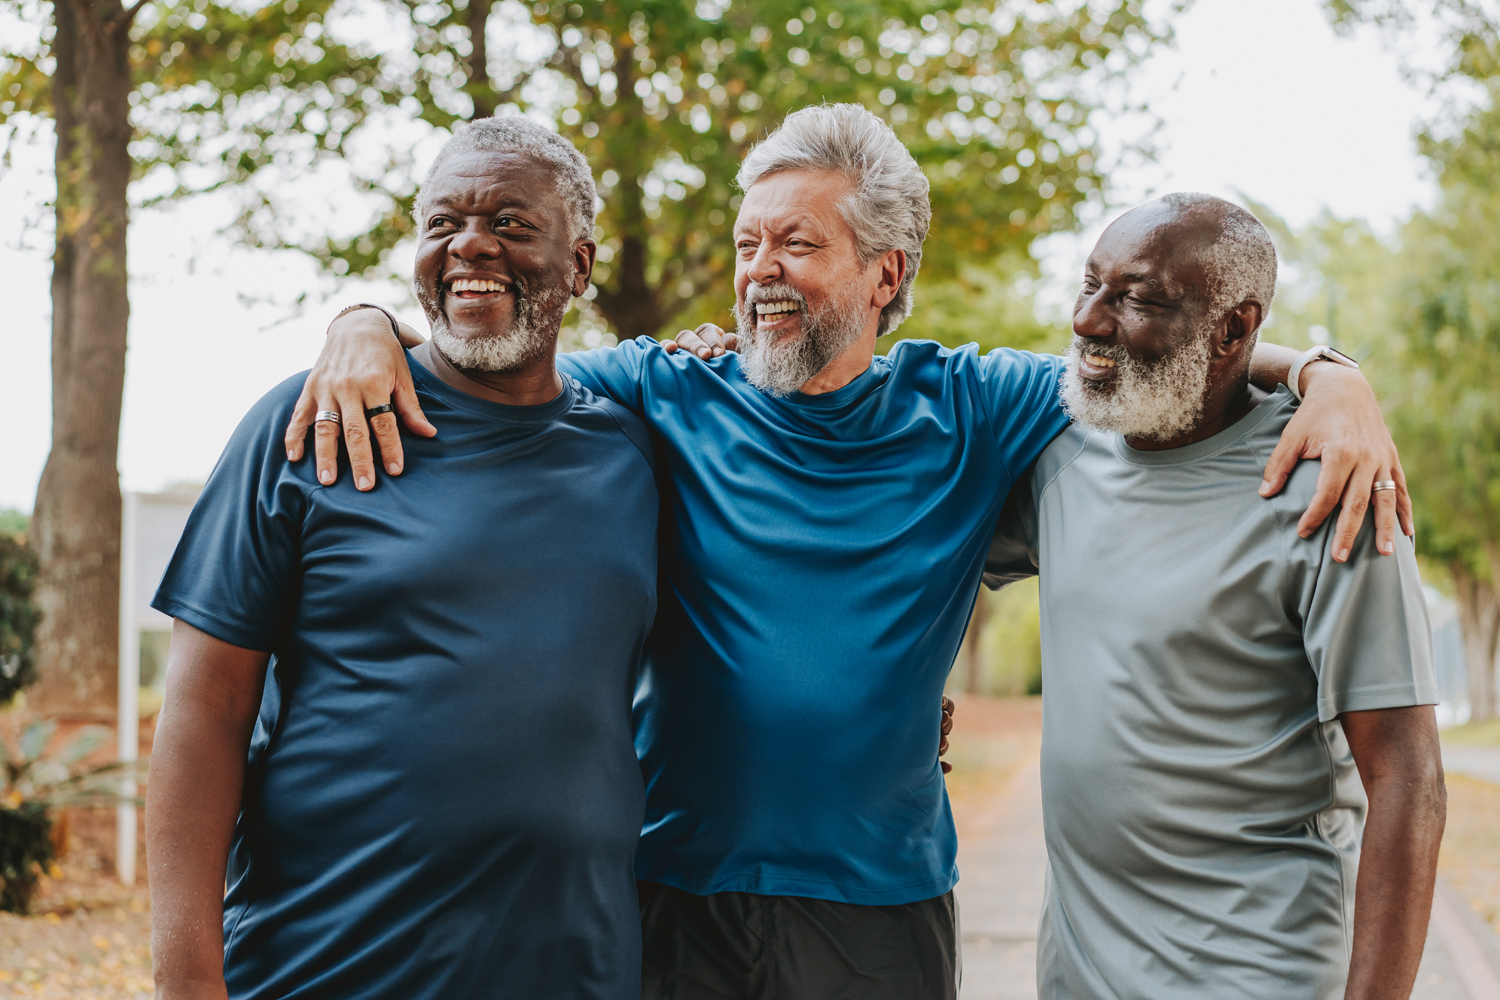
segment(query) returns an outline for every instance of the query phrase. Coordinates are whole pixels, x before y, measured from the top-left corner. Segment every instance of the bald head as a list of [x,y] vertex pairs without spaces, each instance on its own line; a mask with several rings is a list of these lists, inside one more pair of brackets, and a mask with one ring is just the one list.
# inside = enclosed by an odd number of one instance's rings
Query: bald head
[[1216,320],[1246,301],[1257,303],[1262,321],[1269,312],[1274,295],[1277,273],[1277,256],[1269,233],[1254,215],[1232,202],[1202,193],[1172,193],[1126,212],[1108,228],[1100,243],[1112,235],[1134,241],[1139,248],[1186,266],[1197,280],[1181,291],[1200,298],[1208,314]]

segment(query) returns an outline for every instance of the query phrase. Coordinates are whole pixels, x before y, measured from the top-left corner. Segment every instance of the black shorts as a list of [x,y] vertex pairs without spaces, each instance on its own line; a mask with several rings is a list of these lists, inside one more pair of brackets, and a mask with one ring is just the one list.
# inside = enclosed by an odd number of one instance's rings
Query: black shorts
[[643,1000],[956,1000],[960,973],[956,903],[952,893],[922,901],[900,905],[866,906],[810,898],[726,892],[702,896],[657,883],[639,882],[643,943]]

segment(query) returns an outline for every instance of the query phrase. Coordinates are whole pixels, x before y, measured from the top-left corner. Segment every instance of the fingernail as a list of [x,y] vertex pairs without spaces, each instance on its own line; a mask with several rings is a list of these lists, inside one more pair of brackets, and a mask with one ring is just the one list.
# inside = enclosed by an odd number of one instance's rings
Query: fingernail
[[1345,561],[1348,559],[1350,552],[1349,548],[1346,547],[1339,550],[1337,554],[1337,561]]
[[1381,550],[1383,554],[1388,555],[1392,553],[1394,547],[1392,542],[1386,541],[1381,544]]
[[358,480],[357,485],[360,490],[365,490],[369,488],[370,484],[370,478],[361,475]]
[[721,356],[724,352],[723,348],[714,348],[712,353],[714,357]]
[[389,473],[393,475],[399,475],[401,471],[401,467],[398,463],[390,462],[387,467]]
[[320,482],[325,485],[330,484],[333,480],[333,472],[326,470],[324,470],[319,473]]
[[711,356],[710,350],[706,348],[698,350],[698,354],[700,358],[707,359]]
[[1263,481],[1259,488],[1259,492],[1262,496],[1269,494],[1272,488],[1269,481]]

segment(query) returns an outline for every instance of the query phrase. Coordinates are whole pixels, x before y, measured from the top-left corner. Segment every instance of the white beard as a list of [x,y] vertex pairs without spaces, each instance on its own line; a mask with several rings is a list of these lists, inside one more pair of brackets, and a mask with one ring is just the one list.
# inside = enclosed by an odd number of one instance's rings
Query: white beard
[[[859,339],[867,322],[860,308],[858,290],[853,288],[843,301],[831,301],[814,313],[797,290],[783,282],[770,285],[751,285],[747,292],[745,302],[735,308],[741,347],[740,365],[747,381],[759,391],[781,398],[796,392]],[[795,339],[774,343],[769,335],[761,336],[756,329],[755,302],[793,300],[801,305],[801,331]]]
[[[1173,353],[1151,365],[1131,358],[1120,345],[1105,346],[1075,335],[1066,354],[1067,365],[1061,380],[1061,395],[1065,409],[1078,422],[1140,440],[1163,442],[1191,431],[1200,421],[1206,398],[1211,357],[1209,331],[1207,327]],[[1115,360],[1117,373],[1110,388],[1098,388],[1081,377],[1078,370],[1081,356],[1086,353]]]
[[534,292],[515,283],[518,300],[514,319],[509,332],[472,338],[460,338],[452,333],[440,302],[434,303],[414,282],[414,292],[429,317],[434,347],[457,369],[501,373],[516,371],[544,356],[554,348],[569,296],[569,288]]

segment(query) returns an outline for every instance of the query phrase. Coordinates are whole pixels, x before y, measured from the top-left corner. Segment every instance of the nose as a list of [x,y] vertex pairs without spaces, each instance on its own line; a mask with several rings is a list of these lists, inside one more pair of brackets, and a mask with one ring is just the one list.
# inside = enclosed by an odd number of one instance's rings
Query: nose
[[1111,336],[1115,331],[1114,317],[1103,301],[1104,297],[1100,291],[1091,292],[1083,291],[1076,302],[1072,324],[1074,333],[1080,337],[1099,338]]
[[754,256],[748,264],[746,274],[750,281],[761,286],[781,280],[783,276],[783,271],[770,240],[762,240]]
[[497,257],[500,253],[500,240],[483,226],[467,226],[451,239],[448,250],[450,254],[466,262]]

